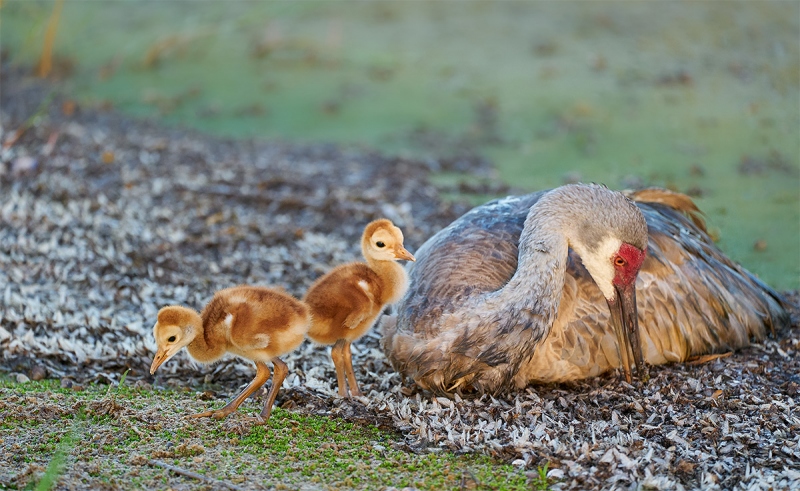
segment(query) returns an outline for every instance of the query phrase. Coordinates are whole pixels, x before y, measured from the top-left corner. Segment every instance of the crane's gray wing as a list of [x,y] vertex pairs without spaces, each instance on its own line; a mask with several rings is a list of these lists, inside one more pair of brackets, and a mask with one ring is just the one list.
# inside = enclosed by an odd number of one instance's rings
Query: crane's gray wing
[[495,387],[507,385],[516,371],[509,369],[513,352],[506,351],[505,343],[497,343],[491,329],[478,329],[479,319],[465,316],[460,310],[466,305],[473,304],[479,313],[483,293],[498,290],[512,277],[517,268],[518,242],[528,211],[542,193],[498,200],[472,210],[432,237],[416,252],[417,262],[409,267],[409,290],[395,307],[396,315],[382,322],[383,335],[382,344],[389,360],[397,371],[412,378],[421,386],[439,393],[447,393],[471,383],[477,377]]
[[416,335],[425,338],[438,336],[442,328],[441,319],[472,296],[501,288],[513,275],[517,267],[519,239],[528,211],[544,192],[524,196],[503,198],[473,209],[428,240],[416,253],[417,261],[409,266],[410,283],[408,292],[398,305],[398,324],[412,329]]

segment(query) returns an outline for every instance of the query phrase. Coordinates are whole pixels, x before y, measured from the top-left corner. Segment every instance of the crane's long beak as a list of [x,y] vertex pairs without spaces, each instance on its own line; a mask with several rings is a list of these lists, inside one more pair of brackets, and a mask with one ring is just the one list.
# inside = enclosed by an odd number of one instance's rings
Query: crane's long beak
[[408,260],[414,262],[415,262],[415,257],[408,251],[403,247],[402,246],[398,246],[395,250],[395,255],[397,259]]
[[635,364],[638,376],[646,381],[648,377],[645,371],[638,322],[638,314],[636,302],[635,281],[626,286],[615,286],[616,297],[612,300],[608,300],[612,323],[617,339],[620,358],[627,383],[631,383],[631,357]]
[[172,350],[165,348],[159,347],[159,348],[154,358],[150,368],[150,374],[154,374],[157,369],[165,362],[173,356],[179,350]]

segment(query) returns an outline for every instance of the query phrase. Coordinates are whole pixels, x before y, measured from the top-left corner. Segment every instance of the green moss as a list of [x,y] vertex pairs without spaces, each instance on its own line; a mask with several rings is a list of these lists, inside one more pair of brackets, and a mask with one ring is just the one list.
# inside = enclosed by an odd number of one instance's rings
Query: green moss
[[[56,418],[8,419],[0,429],[0,438],[18,434],[26,428],[46,426],[45,440],[29,442],[25,458],[30,463],[52,466],[69,476],[75,466],[60,467],[67,457],[74,463],[92,464],[86,475],[97,482],[119,482],[137,488],[170,486],[171,475],[159,468],[128,464],[132,455],[159,456],[179,467],[187,468],[215,479],[231,480],[242,476],[262,482],[283,483],[291,488],[303,485],[323,485],[331,489],[371,489],[387,486],[412,486],[422,489],[442,489],[459,488],[463,479],[476,479],[482,489],[502,490],[529,489],[528,480],[522,471],[483,456],[455,455],[448,452],[418,455],[389,448],[397,436],[370,426],[362,426],[327,417],[299,415],[276,407],[267,426],[236,425],[242,430],[241,435],[225,431],[225,423],[210,419],[186,420],[181,417],[206,405],[182,392],[137,390],[88,384],[84,390],[61,389],[52,380],[19,384],[0,379],[0,394],[6,400],[16,400],[37,415],[38,404],[88,408],[92,402],[114,400],[126,408],[123,416],[94,415],[71,411]],[[163,408],[163,421],[146,427],[154,407]],[[231,415],[229,421],[255,414],[259,411],[253,406]],[[81,441],[80,445],[68,446],[72,440]],[[382,443],[383,450],[375,449],[375,443]]]

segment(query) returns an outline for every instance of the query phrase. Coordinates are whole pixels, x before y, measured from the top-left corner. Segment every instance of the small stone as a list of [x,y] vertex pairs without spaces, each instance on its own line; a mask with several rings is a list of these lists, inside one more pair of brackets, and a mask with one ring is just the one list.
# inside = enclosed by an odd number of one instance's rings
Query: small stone
[[16,382],[21,384],[25,383],[30,382],[30,378],[27,376],[23,374],[17,374],[15,378]]
[[681,459],[677,464],[675,468],[676,473],[683,475],[690,475],[694,472],[695,464],[688,461]]
[[74,383],[71,379],[65,377],[61,379],[60,383],[60,387],[63,388],[69,388],[73,387]]
[[12,164],[11,169],[12,174],[18,177],[27,174],[31,173],[38,168],[38,160],[32,157],[28,156],[20,156],[14,160]]
[[77,105],[75,101],[71,100],[67,100],[62,103],[62,112],[65,116],[70,117],[74,115]]
[[35,381],[44,380],[47,376],[47,369],[40,365],[36,365],[31,369],[30,374],[30,378]]
[[212,391],[205,391],[197,395],[199,400],[207,401],[216,399],[216,394]]
[[153,386],[149,383],[143,380],[138,380],[133,384],[133,388],[138,389],[147,390],[151,390]]

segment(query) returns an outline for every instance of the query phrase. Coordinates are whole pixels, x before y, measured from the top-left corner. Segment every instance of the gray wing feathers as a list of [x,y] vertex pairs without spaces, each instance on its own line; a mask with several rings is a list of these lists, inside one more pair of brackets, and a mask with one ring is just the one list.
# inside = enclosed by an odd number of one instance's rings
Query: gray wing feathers
[[498,289],[503,286],[514,273],[517,265],[517,246],[527,212],[539,195],[522,197],[528,199],[508,198],[474,209],[427,241],[417,252],[418,260],[409,268],[410,284],[408,292],[399,304],[399,321],[401,325],[413,326],[415,332],[424,337],[436,337],[442,328],[438,325],[444,316],[475,295]]

